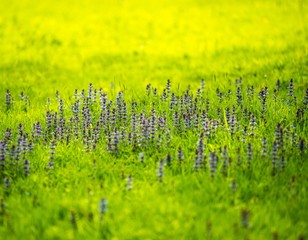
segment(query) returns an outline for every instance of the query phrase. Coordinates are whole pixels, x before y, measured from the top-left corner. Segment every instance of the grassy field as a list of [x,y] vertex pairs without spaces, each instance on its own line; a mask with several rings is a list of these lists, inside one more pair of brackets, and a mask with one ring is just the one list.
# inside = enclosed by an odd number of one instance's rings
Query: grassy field
[[164,1],[117,0],[111,1],[79,0],[50,1],[0,0],[0,182],[0,239],[308,239],[308,163],[308,117],[308,2],[304,0],[291,1],[277,0],[220,0],[212,1],[190,0]]

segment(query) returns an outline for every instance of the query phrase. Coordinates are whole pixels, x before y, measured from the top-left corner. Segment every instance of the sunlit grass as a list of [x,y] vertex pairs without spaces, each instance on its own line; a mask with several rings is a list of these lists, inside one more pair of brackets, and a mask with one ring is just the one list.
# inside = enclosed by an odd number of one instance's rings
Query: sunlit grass
[[[308,234],[307,196],[307,149],[300,153],[298,144],[301,138],[307,143],[307,106],[303,105],[308,84],[308,24],[308,1],[260,1],[228,0],[204,1],[199,0],[157,1],[123,0],[114,1],[72,0],[39,2],[27,0],[13,1],[1,0],[0,8],[0,142],[9,127],[15,136],[10,146],[17,142],[17,127],[21,122],[30,137],[33,123],[39,121],[46,130],[45,111],[56,112],[59,108],[59,102],[56,98],[57,89],[64,102],[66,125],[72,115],[73,94],[75,89],[88,91],[89,83],[108,94],[108,99],[115,102],[118,91],[123,91],[128,108],[128,122],[120,124],[122,129],[131,130],[131,103],[138,102],[137,112],[149,116],[153,106],[159,115],[168,115],[167,123],[171,128],[171,140],[167,141],[166,129],[158,129],[163,139],[160,148],[152,143],[145,146],[120,145],[120,154],[107,151],[106,132],[102,133],[97,149],[88,152],[83,138],[72,138],[69,144],[59,141],[56,147],[54,171],[49,171],[51,137],[35,143],[35,151],[26,155],[30,161],[30,175],[24,178],[22,160],[19,175],[10,167],[1,172],[0,199],[4,199],[0,211],[0,239],[271,239],[277,236],[282,239],[295,239]],[[201,128],[185,130],[183,118],[179,129],[173,126],[174,110],[170,109],[170,97],[165,101],[159,100],[167,80],[171,78],[172,90],[178,97],[191,85],[190,95],[195,97],[201,79],[205,79],[204,99],[210,100],[209,119],[220,119],[220,124],[214,138],[205,139],[206,170],[194,171],[196,144],[200,137]],[[282,123],[283,130],[297,133],[295,146],[286,136],[286,169],[281,173],[272,177],[271,154],[277,123]],[[216,176],[212,179],[209,167],[210,152],[216,151],[220,158],[219,148],[226,146],[232,163],[226,175],[221,172],[223,165],[219,162]],[[255,115],[258,121],[254,137],[243,137],[244,126],[249,126],[249,120],[243,118],[245,107]],[[240,127],[233,136],[225,116],[227,108],[232,109],[236,104],[236,115]],[[173,163],[164,168],[163,182],[157,181],[158,161],[170,153]],[[265,121],[262,117],[259,93],[266,86],[270,87]],[[243,107],[237,106],[235,79],[243,78]],[[250,171],[246,171],[247,142],[252,142],[254,155]],[[99,203],[102,198],[108,199],[108,211],[100,221]],[[290,78],[294,79],[296,101],[290,101],[288,86]],[[268,156],[261,159],[262,137],[268,138]],[[12,107],[8,109],[5,98],[7,88],[14,98]],[[242,222],[243,211],[249,211],[249,227],[245,228]],[[275,102],[274,91],[277,79],[281,79],[281,89]],[[98,101],[90,106],[95,119],[99,117]],[[184,159],[181,165],[177,162],[178,147],[183,147]],[[132,191],[126,191],[126,179],[131,174],[133,179]],[[255,90],[254,97],[249,97],[246,91],[252,84]],[[29,99],[29,105],[19,98],[22,91]],[[153,86],[148,97],[144,90],[149,82]],[[236,166],[239,148],[243,166]],[[304,111],[303,120],[296,116],[298,108]],[[224,94],[221,103],[217,95],[217,87]],[[10,187],[6,189],[4,176],[10,179]],[[234,179],[237,185],[234,193],[230,187]],[[198,101],[200,108],[206,109],[206,102]],[[140,162],[139,156],[144,151],[144,163]],[[153,89],[158,88],[158,96],[154,96]],[[95,127],[94,121],[89,128],[90,133]],[[114,126],[104,130],[113,133]]]

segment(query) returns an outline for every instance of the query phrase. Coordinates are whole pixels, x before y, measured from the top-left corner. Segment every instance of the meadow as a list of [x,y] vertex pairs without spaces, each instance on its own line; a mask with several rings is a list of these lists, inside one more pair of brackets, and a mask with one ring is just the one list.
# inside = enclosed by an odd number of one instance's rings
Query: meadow
[[114,1],[80,0],[50,1],[38,2],[27,0],[14,1],[0,0],[0,150],[0,239],[304,239],[308,237],[307,161],[308,123],[307,119],[308,101],[308,3],[304,0],[290,1],[278,0],[262,1],[226,0],[206,1],[196,0],[160,1],[122,0]]

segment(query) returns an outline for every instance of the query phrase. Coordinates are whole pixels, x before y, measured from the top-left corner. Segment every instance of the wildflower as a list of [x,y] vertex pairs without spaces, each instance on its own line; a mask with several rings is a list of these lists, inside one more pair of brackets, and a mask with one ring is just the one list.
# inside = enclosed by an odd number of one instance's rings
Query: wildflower
[[276,83],[277,92],[278,91],[279,91],[281,87],[281,84],[279,78]]
[[34,144],[32,140],[29,140],[28,144],[28,148],[29,152],[33,152],[34,148]]
[[251,114],[251,117],[250,124],[253,130],[254,128],[255,130],[257,123],[256,122],[256,118],[254,114]]
[[205,83],[204,79],[202,79],[200,85],[200,89],[201,93],[203,93],[205,88]]
[[70,221],[75,229],[77,229],[77,225],[76,212],[75,211],[71,211],[71,216]]
[[146,89],[146,94],[149,96],[150,95],[151,85],[152,84],[147,84]]
[[10,185],[10,181],[9,178],[5,177],[4,180],[4,187],[6,190],[9,189]]
[[88,94],[88,98],[89,100],[93,100],[93,85],[91,82],[89,85]]
[[132,181],[133,183],[132,177],[133,176],[129,175],[126,180],[126,190],[130,191],[131,189],[132,191]]
[[230,108],[226,108],[226,112],[225,116],[226,114],[227,123],[230,124],[231,120],[230,112]]
[[237,123],[235,115],[233,113],[230,121],[230,128],[229,126],[232,137],[233,136],[235,132],[236,128],[236,121]]
[[26,159],[24,161],[24,172],[26,177],[29,175],[30,171],[30,161]]
[[15,160],[18,162],[22,153],[22,137],[19,137],[17,143],[15,154]]
[[235,180],[232,180],[231,185],[230,183],[230,187],[232,191],[232,192],[236,192],[236,189],[237,185]]
[[290,79],[289,85],[288,88],[288,95],[290,98],[294,98],[294,88],[293,79]]
[[7,147],[8,145],[12,140],[12,130],[9,128],[7,128],[4,135],[3,142]]
[[252,152],[252,147],[251,143],[248,143],[247,148],[247,156],[246,154],[247,160],[247,166],[249,170],[251,167]]
[[4,143],[2,142],[0,142],[0,170],[3,171],[5,167],[5,162],[6,158],[5,154]]
[[189,129],[191,126],[191,115],[188,113],[187,112],[184,116],[185,124],[186,129]]
[[160,98],[163,102],[164,101],[166,100],[168,96],[166,88],[165,90],[164,88],[163,93]]
[[308,103],[308,89],[307,87],[304,99],[304,103],[307,107]]
[[247,94],[250,99],[253,98],[254,94],[254,86],[253,85],[247,88]]
[[238,87],[236,93],[236,99],[238,106],[241,106],[242,104],[242,96],[241,89],[242,88]]
[[285,149],[283,149],[282,153],[281,160],[280,164],[282,172],[285,168],[286,164],[285,153]]
[[60,96],[59,91],[57,89],[56,91],[56,98],[59,102]]
[[169,78],[167,81],[167,83],[166,90],[168,94],[169,95],[171,91],[171,82]]
[[209,99],[206,99],[206,107],[205,105],[206,109],[206,112],[209,112],[210,108],[210,103]]
[[248,209],[242,209],[241,212],[241,221],[242,227],[247,228],[248,228],[250,224],[249,223],[249,217],[250,213]]
[[198,130],[199,124],[199,116],[200,115],[196,114],[194,116],[194,127],[197,131]]
[[157,94],[157,89],[155,87],[153,90],[153,95],[156,96]]
[[103,215],[107,213],[107,209],[108,203],[106,198],[102,198],[99,202],[99,206],[98,210],[101,215]]
[[40,141],[38,140],[42,137],[43,133],[42,127],[40,123],[41,122],[37,122],[33,124],[32,136],[33,140],[38,141]]
[[126,102],[123,101],[122,106],[122,112],[121,116],[122,114],[122,119],[124,123],[126,122],[127,118],[127,106]]
[[49,160],[47,167],[49,170],[53,170],[54,168],[54,162],[50,161]]
[[149,127],[150,137],[153,143],[154,141],[154,140],[157,130],[157,126],[156,128],[157,124],[156,117],[156,112],[154,108],[152,108],[151,113],[149,124]]
[[12,98],[11,94],[9,90],[7,90],[6,93],[5,101],[6,105],[6,109],[8,112],[9,108],[10,110],[13,104]]
[[298,122],[301,122],[302,118],[303,120],[304,114],[304,109],[300,109],[300,107],[297,111],[296,116]]
[[298,146],[301,153],[302,155],[304,153],[305,147],[305,141],[302,137],[299,141]]
[[118,132],[117,128],[115,128],[113,134],[113,149],[116,154],[118,154],[119,151],[118,148],[119,141]]
[[203,129],[204,135],[208,138],[209,138],[211,133],[210,122],[209,123],[208,119],[206,119],[204,120],[202,126],[203,124]]
[[267,97],[269,93],[268,92],[268,87],[263,87],[265,88],[262,88],[258,95],[260,100],[261,100],[262,112],[261,110],[262,117],[265,114],[266,110],[266,103]]
[[49,137],[49,135],[52,131],[52,116],[50,112],[48,110],[46,113],[46,137]]
[[277,147],[281,147],[282,149],[283,145],[283,129],[280,123],[278,123],[276,127],[275,134],[275,140],[277,144]]
[[53,160],[55,156],[56,142],[54,139],[53,142],[52,140],[49,147],[50,149],[50,155],[49,158],[51,162]]
[[172,160],[170,153],[168,153],[166,157],[166,162],[167,166],[169,166],[170,168]]
[[210,169],[211,177],[214,177],[215,175],[215,174],[217,168],[218,158],[215,152],[215,151],[211,152],[210,155],[209,159]]
[[1,198],[0,203],[1,212],[0,210],[1,215],[5,215],[4,214],[6,210],[6,205],[4,199]]
[[208,118],[208,114],[207,114],[206,110],[202,110],[201,115],[201,121],[203,122]]
[[184,156],[183,151],[181,147],[179,147],[178,150],[178,159],[180,163],[182,163],[184,158]]
[[197,90],[196,95],[196,99],[197,99],[201,100],[202,98],[202,92],[200,88],[198,89]]
[[108,131],[106,135],[107,135],[107,149],[108,151],[112,151],[113,147],[112,149],[112,137],[110,132]]
[[105,93],[101,93],[99,96],[100,103],[100,107],[102,112],[105,113],[107,109],[107,94]]
[[242,86],[242,79],[240,76],[239,78],[235,80],[236,86],[238,87]]
[[173,126],[176,128],[174,129],[178,129],[180,124],[178,112],[176,110],[173,115]]
[[277,170],[278,164],[278,146],[279,146],[277,142],[275,141],[273,144],[271,155],[272,163],[272,174],[275,175]]
[[227,174],[228,164],[228,158],[229,160],[227,152],[227,146],[224,146],[223,153],[223,157],[222,155],[223,161],[223,163],[221,171],[225,176]]
[[161,159],[158,164],[157,175],[159,183],[160,182],[164,181],[163,180],[164,172],[164,166],[165,164],[163,159]]
[[178,103],[177,102],[177,98],[175,94],[176,93],[172,93],[171,95],[170,106],[170,110],[172,110],[176,107]]

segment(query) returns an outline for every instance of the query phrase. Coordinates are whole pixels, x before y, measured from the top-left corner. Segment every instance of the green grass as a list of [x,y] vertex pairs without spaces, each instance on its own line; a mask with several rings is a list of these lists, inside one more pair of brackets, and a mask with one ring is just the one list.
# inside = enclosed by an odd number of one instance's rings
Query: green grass
[[[32,124],[40,120],[45,133],[46,128],[45,119],[46,111],[57,112],[59,104],[55,94],[58,89],[64,103],[64,113],[67,125],[72,114],[73,93],[75,89],[88,91],[89,82],[108,93],[108,99],[115,102],[118,91],[123,91],[128,113],[127,121],[117,121],[117,128],[131,131],[131,102],[138,101],[137,114],[144,112],[148,118],[154,103],[158,116],[166,115],[171,137],[170,141],[165,128],[158,129],[155,136],[162,135],[161,146],[150,143],[134,147],[120,140],[118,155],[107,149],[106,133],[102,132],[96,150],[87,152],[84,140],[72,138],[69,144],[57,140],[54,170],[47,170],[52,136],[47,134],[47,140],[36,141],[33,152],[24,155],[30,162],[30,175],[25,177],[22,160],[14,166],[7,152],[5,168],[0,171],[1,180],[0,197],[3,203],[0,212],[0,239],[271,239],[278,235],[280,239],[308,238],[307,163],[307,106],[303,103],[308,83],[308,4],[306,0],[290,1],[255,1],[233,0],[199,1],[180,0],[172,2],[163,0],[145,2],[136,0],[102,1],[46,1],[40,3],[27,0],[15,1],[1,0],[0,8],[0,142],[4,139],[5,129],[11,128],[14,136],[8,146],[17,145],[17,126],[22,123],[31,140]],[[208,118],[221,121],[218,129],[211,138],[204,138],[207,167],[193,171],[197,142],[200,138],[202,121],[197,128],[185,129],[184,118],[179,129],[173,126],[174,109],[170,110],[170,94],[166,101],[159,100],[168,79],[171,79],[171,89],[177,96],[183,95],[188,85],[192,86],[189,94],[195,98],[201,79],[205,79],[205,90],[197,105],[199,114],[207,107],[203,99],[210,99]],[[284,154],[286,161],[286,168],[272,177],[271,153],[277,123],[282,123],[285,139],[285,152],[279,150],[279,159]],[[221,173],[223,163],[219,162],[216,176],[211,178],[209,162],[210,152],[215,151],[222,160],[219,147],[228,147],[228,155],[232,160],[226,174]],[[245,119],[242,111],[246,108],[256,116],[257,125],[254,136],[243,137],[244,126],[249,126],[249,118]],[[234,104],[238,127],[233,136],[225,116],[227,107],[232,110]],[[169,153],[173,164],[164,167],[163,182],[157,181],[158,162]],[[266,85],[269,90],[266,112],[262,119],[261,104],[258,94]],[[237,106],[235,79],[243,78],[242,94],[243,98],[242,106]],[[254,147],[251,169],[247,167],[246,151],[248,142]],[[108,202],[108,210],[100,222],[99,202],[104,197]],[[291,101],[287,90],[290,78],[294,79],[296,101]],[[268,157],[261,157],[261,137],[268,138]],[[158,96],[146,96],[145,89],[148,83],[158,90]],[[92,116],[96,122],[100,113],[98,103],[91,103]],[[249,228],[242,227],[242,211],[249,211]],[[8,88],[15,100],[8,111],[5,97]],[[182,164],[178,164],[177,153],[179,147],[183,148],[185,158]],[[126,179],[131,174],[133,179],[132,191],[126,191]],[[281,88],[274,101],[274,91],[277,79],[281,79]],[[255,90],[254,97],[249,97],[245,90],[253,84]],[[29,97],[29,104],[25,104],[19,97],[20,91]],[[306,148],[301,154],[298,145],[301,138],[305,141]],[[293,145],[287,132],[298,134]],[[215,95],[218,87],[224,94],[222,101]],[[296,118],[297,109],[303,109],[303,119]],[[139,161],[138,154],[145,152],[144,164]],[[237,165],[238,147],[242,161],[241,167]],[[115,126],[109,126],[103,130],[112,134]],[[236,192],[232,191],[230,184],[236,180]],[[5,188],[4,178],[10,179],[10,186]],[[76,223],[71,220],[72,212],[76,215]],[[94,123],[87,129],[93,134]],[[221,109],[221,115],[217,115],[217,108]],[[225,96],[230,88],[232,95]],[[46,106],[48,97],[52,101]]]

